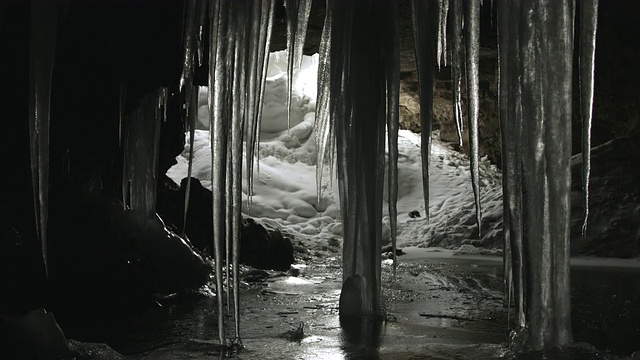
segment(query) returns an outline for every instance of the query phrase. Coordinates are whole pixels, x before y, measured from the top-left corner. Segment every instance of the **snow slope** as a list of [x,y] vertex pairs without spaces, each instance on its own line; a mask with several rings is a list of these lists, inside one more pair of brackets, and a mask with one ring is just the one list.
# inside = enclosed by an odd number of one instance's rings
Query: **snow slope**
[[[294,83],[291,120],[291,129],[287,130],[286,101],[286,51],[271,53],[266,87],[257,170],[254,176],[254,192],[251,209],[247,207],[247,182],[245,177],[243,191],[243,206],[245,214],[279,226],[296,237],[306,250],[337,252],[342,236],[337,183],[326,167],[322,188],[322,198],[318,202],[315,177],[316,150],[313,127],[316,96],[316,84],[318,55],[304,57],[301,71]],[[501,175],[497,169],[484,158],[481,162],[481,195],[484,213],[483,237],[478,243],[468,158],[452,149],[449,145],[434,139],[432,147],[430,193],[430,222],[426,222],[421,184],[419,135],[402,129],[399,140],[399,197],[398,202],[399,246],[426,246],[457,247],[461,244],[483,245],[490,248],[501,245]],[[197,130],[194,145],[193,176],[199,179],[205,187],[211,189],[210,178],[211,154],[208,146],[209,134],[207,130]],[[181,155],[177,157],[177,163],[166,174],[178,184],[186,176],[189,150],[188,143]],[[206,87],[201,90],[199,117],[202,129],[208,127],[208,113],[206,105]],[[384,242],[389,241],[388,217],[384,216]],[[423,216],[413,219],[407,214],[415,209]],[[473,245],[462,248],[474,251]]]

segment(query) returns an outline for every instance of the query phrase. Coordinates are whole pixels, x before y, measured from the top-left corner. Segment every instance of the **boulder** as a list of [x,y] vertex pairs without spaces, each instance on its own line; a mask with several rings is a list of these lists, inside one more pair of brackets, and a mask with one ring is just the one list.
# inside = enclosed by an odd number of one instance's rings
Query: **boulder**
[[[278,228],[261,222],[253,218],[243,217],[241,225],[240,263],[260,269],[269,269],[286,271],[294,261],[293,248],[291,236],[284,233]],[[211,191],[203,187],[198,179],[192,178],[185,234],[194,247],[213,257],[212,204],[212,196]],[[184,202],[186,191],[186,178],[182,180],[179,188],[166,176],[158,191],[158,213],[168,225],[177,232],[182,232]]]

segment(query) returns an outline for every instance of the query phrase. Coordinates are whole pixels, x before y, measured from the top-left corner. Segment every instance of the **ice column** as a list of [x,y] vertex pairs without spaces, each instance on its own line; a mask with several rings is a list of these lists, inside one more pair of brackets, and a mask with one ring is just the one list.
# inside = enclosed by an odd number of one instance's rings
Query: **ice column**
[[[324,83],[321,89],[328,85],[329,93],[329,112],[333,122],[337,152],[337,167],[344,234],[343,253],[343,284],[340,300],[340,313],[342,317],[380,316],[382,312],[380,248],[381,244],[382,199],[384,180],[384,142],[387,101],[386,88],[394,89],[397,85],[389,84],[387,80],[394,81],[395,75],[387,79],[386,70],[391,74],[395,72],[394,55],[386,52],[385,47],[395,34],[387,27],[396,22],[393,1],[377,2],[374,7],[370,2],[328,0],[328,9],[330,36],[329,62],[331,76],[329,84]],[[394,104],[393,95],[389,103]],[[398,110],[389,109],[391,113]]]
[[[516,327],[511,336],[511,347],[538,350],[562,346],[572,342],[570,309],[569,259],[571,124],[573,45],[575,6],[574,1],[538,1],[516,2],[500,0],[498,4],[500,99],[500,113],[503,135],[504,173],[506,177],[504,184],[504,197],[509,210],[505,219],[509,221],[508,236],[514,292],[516,316]],[[595,11],[586,17],[593,28],[586,32],[595,34]]]
[[49,136],[50,114],[51,82],[53,70],[57,36],[58,4],[54,2],[32,1],[31,11],[29,59],[29,121],[30,149],[32,180],[37,235],[41,243],[43,260],[46,274],[48,271],[47,228],[48,219],[49,153]]
[[287,72],[288,76],[287,91],[287,112],[288,128],[290,128],[290,117],[291,101],[293,82],[299,70],[303,54],[303,49],[312,2],[311,0],[285,0],[284,4],[287,12],[287,57],[288,63]]
[[157,176],[157,168],[161,122],[166,118],[167,88],[160,88],[155,92],[148,94],[142,99],[138,108],[126,117],[124,146],[123,151],[124,156],[123,163],[123,202],[126,207],[140,212],[151,218],[155,216]]

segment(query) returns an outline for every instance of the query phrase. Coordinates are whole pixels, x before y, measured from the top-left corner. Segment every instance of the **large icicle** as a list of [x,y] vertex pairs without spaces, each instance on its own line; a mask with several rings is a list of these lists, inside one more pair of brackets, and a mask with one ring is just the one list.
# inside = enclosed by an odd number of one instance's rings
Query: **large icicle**
[[183,69],[180,81],[180,90],[182,94],[183,102],[183,109],[182,113],[184,117],[183,122],[189,134],[189,147],[188,170],[183,213],[182,234],[185,235],[190,194],[193,154],[193,145],[194,141],[195,125],[197,119],[198,87],[193,87],[193,81],[195,70],[197,66],[196,57],[200,56],[202,52],[201,40],[202,14],[205,10],[205,4],[203,0],[187,0],[186,5],[183,32],[184,53],[183,54]]
[[257,44],[257,46],[250,46],[249,61],[249,76],[248,85],[249,103],[247,112],[246,153],[247,195],[247,204],[249,209],[251,208],[253,191],[253,168],[256,160],[255,155],[255,150],[259,141],[259,128],[262,111],[263,101],[264,103],[265,75],[267,74],[269,45],[272,31],[272,22],[275,6],[275,0],[267,0],[254,3],[253,8],[250,37],[249,44]]
[[[327,3],[323,30],[319,48],[319,56],[317,88],[317,97],[314,127],[316,146],[317,159],[316,164],[316,176],[317,198],[318,202],[321,202],[322,190],[322,182],[323,170],[325,163],[325,156],[334,154],[330,146],[333,131],[332,118],[330,112],[330,89],[331,69],[330,60],[332,11],[333,7]],[[333,159],[329,162],[333,165]]]
[[521,99],[521,86],[517,80],[518,74],[522,71],[519,50],[520,38],[514,35],[518,33],[520,24],[517,20],[510,17],[507,7],[517,14],[518,3],[507,3],[508,0],[498,0],[498,12],[499,94],[499,101],[502,148],[503,194],[503,225],[505,240],[504,252],[505,256],[505,279],[510,280],[507,284],[509,288],[507,296],[513,294],[516,328],[512,334],[520,334],[526,325],[524,310],[524,265],[522,197],[521,183],[522,173],[520,147],[522,114],[520,105]]
[[397,211],[398,189],[398,147],[399,113],[400,58],[399,13],[399,6],[398,2],[392,2],[390,6],[391,14],[389,21],[384,24],[387,26],[385,39],[385,52],[387,107],[388,159],[388,207],[390,224],[393,260],[393,275],[395,280],[397,261],[396,249],[397,239]]
[[431,135],[433,115],[433,74],[434,68],[433,63],[435,38],[437,30],[435,25],[436,23],[434,14],[437,10],[431,2],[419,0],[411,0],[412,9],[413,27],[417,70],[419,82],[420,110],[421,128],[421,145],[422,167],[423,191],[425,211],[425,218],[429,221],[429,169],[431,149]]
[[340,299],[339,311],[342,318],[369,316],[379,318],[382,311],[381,285],[381,259],[380,255],[384,164],[384,135],[386,98],[385,83],[384,38],[390,35],[383,30],[393,14],[391,1],[382,1],[373,6],[366,2],[329,0],[331,19],[331,46],[329,63],[331,67],[330,98],[330,110],[335,122],[337,165],[344,236],[343,251],[343,284]]
[[[233,311],[235,323],[235,337],[231,344],[235,346],[241,346],[240,331],[239,266],[242,199],[242,165],[244,135],[247,130],[247,147],[252,152],[257,141],[258,123],[261,113],[267,64],[267,58],[274,8],[274,1],[245,1],[222,0],[211,3],[210,10],[209,95],[210,123],[210,143],[212,155],[213,228],[216,271],[219,340],[221,344],[227,345],[225,338],[223,272],[226,273],[227,289],[227,300],[233,291]],[[253,152],[248,156],[247,168],[252,169]],[[231,266],[233,275],[228,273]]]
[[437,63],[439,70],[443,66],[447,66],[447,20],[450,2],[450,0],[438,0],[438,24],[437,57]]
[[56,46],[58,13],[58,2],[48,2],[32,1],[31,12],[29,62],[29,122],[31,169],[37,235],[41,243],[45,273],[48,277],[48,250],[47,243],[49,162],[49,134],[50,112],[51,84]]
[[136,110],[127,116],[123,152],[124,156],[123,181],[123,188],[127,189],[124,200],[129,208],[136,210],[151,218],[155,217],[157,177],[157,169],[161,123],[164,118],[168,92],[166,88],[162,88],[145,96]]
[[312,2],[312,0],[286,0],[284,2],[287,14],[287,53],[288,65],[287,72],[288,76],[287,93],[287,112],[288,128],[291,128],[290,115],[291,101],[293,82],[297,72],[300,66],[303,54],[303,49]]
[[212,166],[211,167],[213,219],[213,232],[217,302],[218,332],[220,344],[224,346],[226,336],[224,322],[224,314],[223,267],[223,245],[227,239],[225,227],[226,190],[225,186],[226,172],[226,159],[228,131],[226,121],[229,115],[229,109],[226,102],[229,86],[229,80],[227,69],[230,65],[226,60],[226,53],[229,46],[227,28],[231,17],[228,1],[216,1],[211,3],[209,10],[210,14],[210,44],[209,59],[208,100],[210,119],[210,141]]
[[466,2],[465,21],[464,25],[466,45],[466,67],[467,97],[469,129],[470,161],[472,184],[474,195],[476,211],[476,220],[478,228],[478,237],[482,235],[481,224],[482,213],[480,199],[479,147],[478,140],[479,95],[479,53],[480,11],[480,2],[477,0],[471,0]]
[[451,48],[451,75],[454,115],[460,148],[463,148],[463,138],[462,134],[464,126],[462,108],[462,78],[464,69],[463,64],[464,53],[463,40],[463,0],[451,0],[451,13],[452,31],[449,32]]
[[579,64],[580,68],[580,97],[582,124],[582,169],[583,201],[584,209],[583,214],[582,237],[586,238],[587,225],[589,213],[589,180],[591,168],[591,131],[594,87],[595,57],[596,35],[598,12],[598,6],[599,0],[583,0],[579,2],[580,44]]
[[513,276],[516,299],[523,295],[523,304],[516,303],[517,318],[518,328],[512,333],[511,345],[518,349],[540,350],[564,346],[572,341],[570,309],[569,256],[571,125],[574,2],[569,0],[561,1],[538,1],[516,2],[501,0],[499,4],[501,100],[501,117],[505,114],[506,142],[504,150],[508,152],[506,166],[508,180],[505,195],[510,207],[509,213]]

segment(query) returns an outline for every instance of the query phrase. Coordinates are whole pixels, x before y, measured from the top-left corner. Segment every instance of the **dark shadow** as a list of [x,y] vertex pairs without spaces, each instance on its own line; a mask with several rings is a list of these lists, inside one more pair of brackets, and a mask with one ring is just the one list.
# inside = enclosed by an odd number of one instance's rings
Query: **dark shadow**
[[380,344],[380,337],[382,332],[383,322],[381,318],[377,317],[349,317],[343,316],[339,318],[342,330],[341,343],[341,347],[344,351],[345,359],[379,359],[378,351]]

